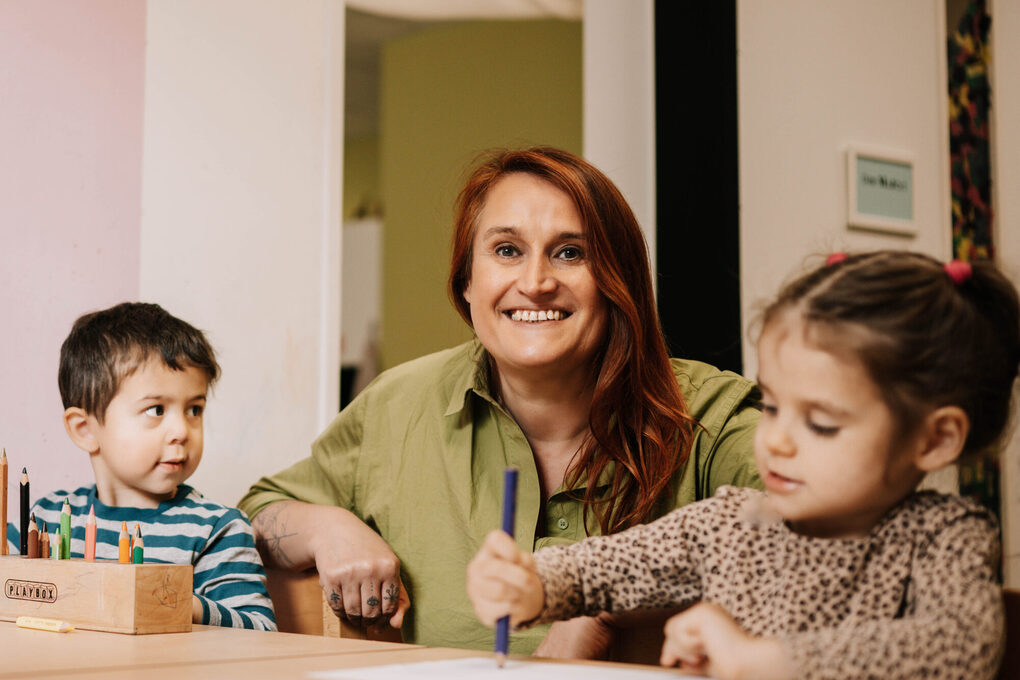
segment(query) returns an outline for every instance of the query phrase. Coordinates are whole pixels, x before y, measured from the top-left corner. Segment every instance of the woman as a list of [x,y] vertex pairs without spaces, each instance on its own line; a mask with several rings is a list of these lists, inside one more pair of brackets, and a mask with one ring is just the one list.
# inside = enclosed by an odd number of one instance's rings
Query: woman
[[[324,589],[337,614],[366,625],[385,621],[402,628],[405,642],[485,649],[493,634],[475,619],[465,592],[465,568],[487,532],[499,524],[502,471],[509,464],[520,468],[516,539],[527,550],[622,529],[711,494],[720,484],[759,485],[752,454],[756,393],[750,381],[696,362],[669,360],[657,318],[645,244],[636,220],[619,191],[600,171],[576,156],[548,147],[495,154],[473,172],[458,200],[449,286],[454,305],[476,333],[475,341],[403,364],[383,374],[348,406],[313,444],[311,457],[255,485],[239,505],[250,515],[267,565],[301,569],[316,566]],[[564,646],[605,632],[604,626],[592,620],[555,629],[540,652],[576,655],[586,652]],[[511,652],[533,652],[548,630],[541,628],[513,636]]]

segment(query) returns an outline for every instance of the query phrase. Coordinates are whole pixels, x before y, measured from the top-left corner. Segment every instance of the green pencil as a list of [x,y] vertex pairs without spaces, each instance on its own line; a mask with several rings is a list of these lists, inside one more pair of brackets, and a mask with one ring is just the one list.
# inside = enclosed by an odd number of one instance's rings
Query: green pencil
[[69,499],[65,498],[60,517],[60,547],[58,559],[70,559],[70,538],[71,516],[71,508],[69,503]]

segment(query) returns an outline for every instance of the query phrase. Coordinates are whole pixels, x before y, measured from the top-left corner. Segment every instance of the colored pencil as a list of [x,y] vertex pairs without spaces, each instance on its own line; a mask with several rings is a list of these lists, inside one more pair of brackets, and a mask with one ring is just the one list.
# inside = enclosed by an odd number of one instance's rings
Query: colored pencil
[[60,553],[60,537],[58,531],[55,531],[49,534],[49,540],[50,548],[49,559],[58,560]]
[[66,621],[25,616],[21,616],[16,619],[16,625],[19,627],[54,632],[66,633],[74,630],[74,626]]
[[26,554],[28,558],[40,558],[40,538],[34,513],[30,516],[29,531],[27,543],[27,550]]
[[7,509],[8,487],[8,463],[5,448],[0,453],[0,555],[9,555],[7,532]]
[[71,516],[71,508],[69,503],[69,499],[65,498],[65,501],[62,507],[60,518],[60,554],[59,559],[70,559],[70,538]]
[[122,526],[120,532],[118,544],[119,551],[118,562],[121,563],[130,563],[131,559],[130,550],[130,540],[127,529],[126,521],[122,521]]
[[84,559],[88,561],[94,561],[95,557],[97,533],[97,524],[94,511],[94,505],[90,505],[90,511],[86,521],[84,552]]
[[27,540],[30,499],[29,493],[30,487],[27,468],[23,468],[20,484],[20,555],[27,555]]
[[47,532],[47,527],[46,522],[40,520],[39,528],[40,546],[40,557],[44,559],[48,559],[50,555],[50,546],[49,535]]
[[[504,496],[502,520],[502,530],[513,537],[515,530],[516,498],[518,475],[517,468],[507,467],[504,474]],[[509,627],[510,621],[509,616],[504,616],[497,621],[495,644],[495,656],[498,667],[502,668],[505,663],[509,645]]]
[[144,543],[139,526],[137,523],[135,526],[134,538],[132,542],[132,562],[140,564],[143,563],[144,547]]

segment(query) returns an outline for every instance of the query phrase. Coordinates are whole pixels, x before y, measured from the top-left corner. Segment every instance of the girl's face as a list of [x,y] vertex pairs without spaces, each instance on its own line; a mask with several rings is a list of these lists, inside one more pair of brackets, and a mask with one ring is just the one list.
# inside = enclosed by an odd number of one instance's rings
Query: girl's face
[[803,322],[792,312],[770,321],[759,338],[759,382],[763,395],[763,410],[754,441],[757,467],[768,491],[771,506],[799,533],[821,537],[836,538],[866,534],[891,507],[908,495],[924,475],[913,462],[924,443],[922,434],[904,438],[893,449],[898,425],[882,398],[879,387],[871,380],[860,360],[848,353],[832,354],[809,342]]
[[501,179],[491,188],[477,222],[473,246],[471,279],[462,295],[469,304],[473,327],[483,345],[494,359],[500,371],[537,372],[544,378],[589,367],[606,333],[608,310],[589,267],[588,247],[580,217],[568,195],[544,180],[525,173],[512,173]]

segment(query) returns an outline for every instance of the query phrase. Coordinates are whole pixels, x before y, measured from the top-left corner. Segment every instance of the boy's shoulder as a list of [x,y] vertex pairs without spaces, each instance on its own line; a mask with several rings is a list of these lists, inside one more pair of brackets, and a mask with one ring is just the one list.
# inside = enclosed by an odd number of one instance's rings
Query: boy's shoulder
[[223,523],[237,519],[240,519],[247,523],[248,519],[246,515],[236,507],[228,506],[206,498],[201,492],[187,484],[181,484],[177,493],[172,501],[168,503],[163,514],[169,516],[182,515],[197,516],[212,522]]

